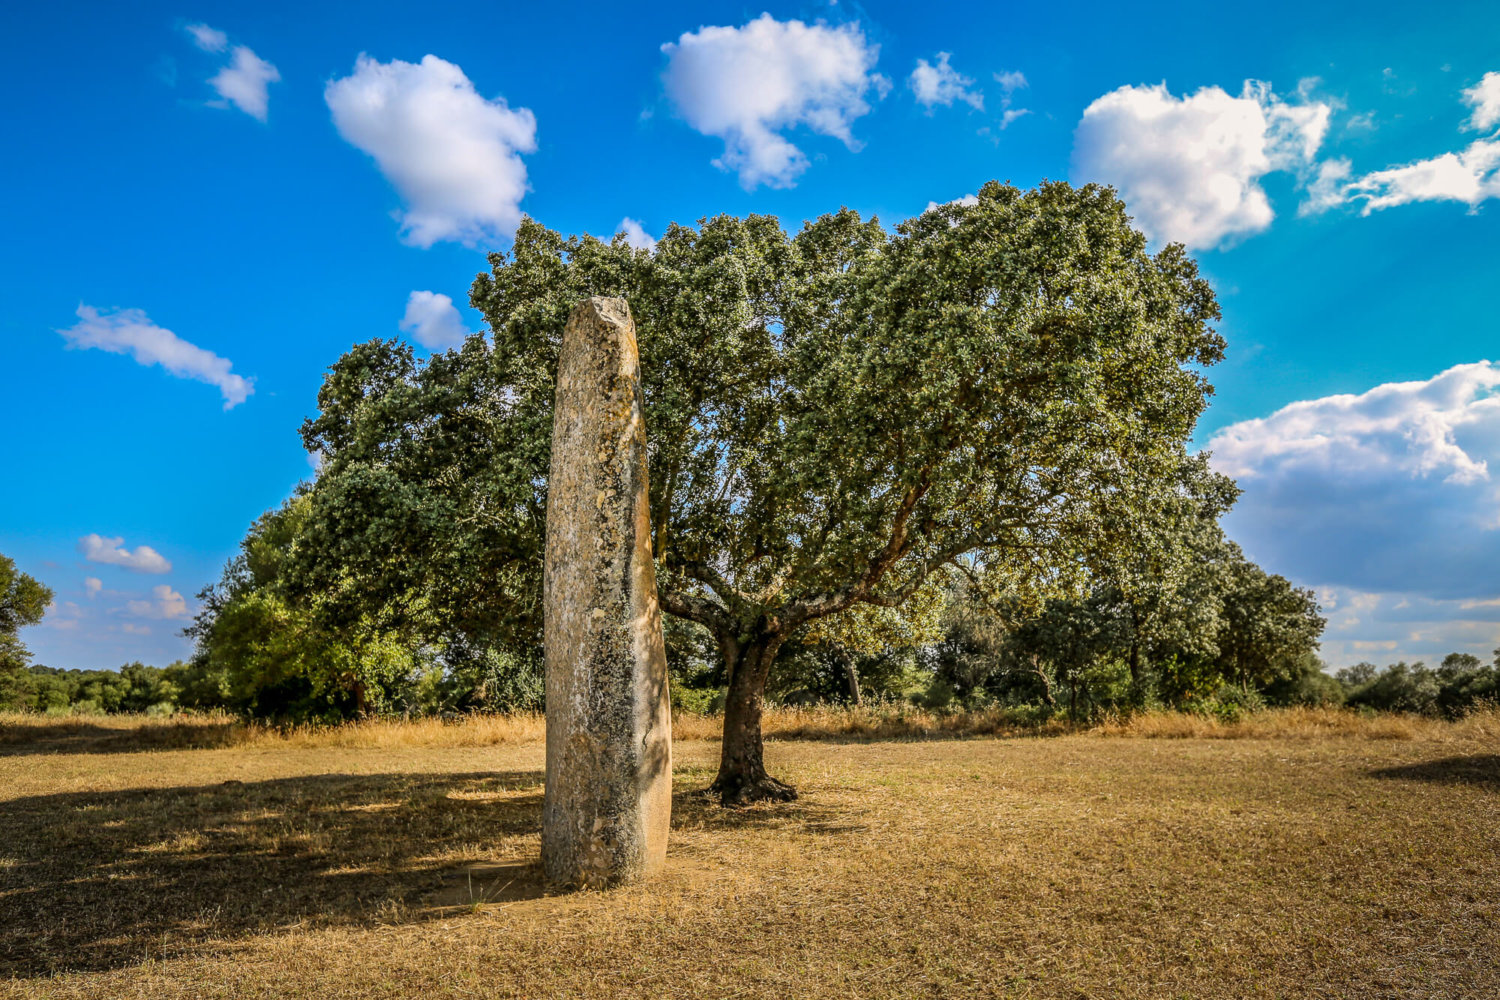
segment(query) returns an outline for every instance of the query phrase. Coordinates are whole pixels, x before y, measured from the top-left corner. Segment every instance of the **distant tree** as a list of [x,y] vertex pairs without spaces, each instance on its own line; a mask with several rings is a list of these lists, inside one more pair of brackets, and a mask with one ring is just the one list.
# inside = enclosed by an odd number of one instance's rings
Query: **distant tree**
[[1436,674],[1421,662],[1409,664],[1403,661],[1388,666],[1352,693],[1347,700],[1350,705],[1388,711],[1430,715],[1439,715],[1439,697],[1443,688]]
[[1483,665],[1479,657],[1468,653],[1453,652],[1446,655],[1438,668],[1439,672],[1452,675],[1469,672],[1480,669]]
[[19,629],[40,622],[53,598],[53,592],[34,578],[19,571],[12,559],[0,554],[0,708],[21,706],[29,694],[30,680],[26,670],[30,653],[19,638]]
[[1265,684],[1262,691],[1266,704],[1274,706],[1303,705],[1341,705],[1346,699],[1345,687],[1332,675],[1326,672],[1326,665],[1315,655],[1308,653],[1295,660],[1289,671]]
[[1172,656],[1183,660],[1217,655],[1216,639],[1221,629],[1226,565],[1233,556],[1217,520],[1232,505],[1239,492],[1231,480],[1209,470],[1205,456],[1199,456],[1202,465],[1195,472],[1199,487],[1192,496],[1178,496],[1173,503],[1147,513],[1140,523],[1131,544],[1116,548],[1097,570],[1093,602],[1098,612],[1111,618],[1108,627],[1129,670],[1136,699],[1147,698],[1148,665]]
[[927,652],[934,676],[962,702],[973,702],[984,696],[1007,695],[1019,688],[1025,700],[1038,699],[1049,708],[1056,706],[1051,677],[1037,652],[1017,649],[1010,641],[1012,628],[1035,613],[1035,609],[1007,599],[1009,595],[988,595],[978,580],[955,575],[947,588],[942,618],[943,635]]
[[[900,605],[888,606],[866,603],[855,604],[842,611],[813,621],[797,635],[797,643],[811,650],[811,661],[836,664],[842,697],[853,705],[863,704],[863,693],[858,661],[902,650],[914,650],[938,640],[942,634],[941,619],[945,604],[942,574],[933,574],[926,583]],[[892,666],[887,658],[884,666]]]
[[1252,684],[1260,687],[1292,674],[1304,657],[1314,654],[1325,623],[1312,590],[1295,587],[1282,576],[1269,574],[1245,557],[1236,544],[1227,542],[1229,550],[1223,564],[1221,586],[1223,623],[1217,637],[1218,659],[1226,676],[1246,691]]
[[1221,358],[1213,293],[1179,245],[1151,254],[1110,190],[1048,183],[1029,193],[991,182],[973,206],[945,205],[888,231],[848,210],[820,218],[789,237],[773,217],[711,218],[697,230],[673,225],[651,253],[586,237],[565,239],[528,220],[471,291],[493,334],[421,363],[394,343],[362,344],[331,369],[303,442],[327,460],[312,497],[309,529],[336,558],[298,571],[306,591],[356,614],[367,598],[398,609],[454,615],[485,642],[538,634],[537,591],[557,348],[568,310],[587,294],[624,295],[637,321],[650,443],[653,542],[664,609],[706,627],[718,646],[728,684],[721,762],[713,787],[727,803],[795,795],[765,772],[759,721],[767,679],[782,645],[812,623],[860,605],[903,606],[939,567],[966,561],[1057,581],[1131,540],[1145,513],[1199,488],[1185,444],[1209,390],[1200,368]]
[[1361,662],[1353,666],[1342,668],[1336,672],[1335,677],[1347,688],[1352,689],[1367,683],[1376,676],[1378,669],[1374,664],[1367,662]]
[[317,600],[305,600],[288,592],[287,568],[300,546],[311,501],[300,493],[278,509],[260,517],[242,542],[240,554],[228,564],[220,582],[200,593],[201,610],[185,633],[197,641],[191,671],[184,672],[195,705],[219,704],[253,716],[282,719],[339,718],[402,710],[404,701],[442,670],[436,660],[439,650],[428,648],[410,632],[411,616],[399,619],[400,629],[379,601],[369,601],[358,616],[324,615]]
[[1080,717],[1079,695],[1083,695],[1085,708],[1091,711],[1097,703],[1090,682],[1100,679],[1097,675],[1100,668],[1112,663],[1125,666],[1116,653],[1129,645],[1128,624],[1110,598],[1101,590],[1086,597],[1049,600],[1040,613],[1011,629],[1008,638],[1011,657],[1023,662],[1029,657],[1048,665],[1057,683],[1067,689],[1069,716],[1075,719]]

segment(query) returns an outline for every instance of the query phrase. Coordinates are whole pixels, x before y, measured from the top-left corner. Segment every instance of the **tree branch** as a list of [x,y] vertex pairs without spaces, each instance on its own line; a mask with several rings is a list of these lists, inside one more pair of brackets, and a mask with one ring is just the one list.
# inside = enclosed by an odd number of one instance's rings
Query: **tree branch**
[[658,600],[661,607],[671,614],[694,621],[708,628],[714,633],[725,633],[732,630],[732,625],[727,613],[720,605],[701,597],[693,595],[668,587],[658,587]]

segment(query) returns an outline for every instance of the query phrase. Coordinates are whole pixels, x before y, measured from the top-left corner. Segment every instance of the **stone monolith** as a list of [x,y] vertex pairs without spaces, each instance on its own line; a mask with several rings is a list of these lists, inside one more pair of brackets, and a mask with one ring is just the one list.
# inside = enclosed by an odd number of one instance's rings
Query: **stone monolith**
[[606,886],[640,878],[661,867],[665,858],[671,807],[671,726],[666,663],[651,548],[645,431],[634,325],[626,300],[596,296],[579,303],[568,318],[559,355],[547,513],[544,588],[546,683],[546,776],[542,845],[544,873],[555,884],[582,887]]

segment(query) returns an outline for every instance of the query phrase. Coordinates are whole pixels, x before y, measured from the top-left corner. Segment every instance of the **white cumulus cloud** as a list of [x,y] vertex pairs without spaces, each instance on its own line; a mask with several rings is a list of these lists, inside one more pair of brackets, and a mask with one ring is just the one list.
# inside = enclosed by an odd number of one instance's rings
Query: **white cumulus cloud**
[[172,563],[151,547],[142,545],[132,550],[123,547],[123,537],[105,537],[95,533],[79,538],[77,549],[88,561],[102,564],[119,566],[133,571],[154,574],[163,574],[171,571]]
[[865,97],[873,89],[883,96],[890,82],[874,71],[880,46],[868,42],[857,25],[830,26],[793,20],[782,22],[766,14],[740,27],[706,26],[661,46],[668,60],[663,80],[666,94],[689,127],[724,140],[725,153],[713,162],[722,170],[736,172],[746,191],[759,185],[790,187],[809,164],[806,155],[782,133],[799,126],[841,140],[851,151],[860,148],[851,131],[852,123],[871,109]]
[[189,614],[186,602],[182,595],[169,586],[162,584],[152,588],[150,600],[131,600],[127,602],[126,609],[129,613],[138,617],[163,620],[185,619]]
[[226,411],[244,401],[254,392],[251,380],[233,373],[231,361],[181,338],[171,331],[153,323],[144,311],[137,309],[122,309],[107,313],[86,305],[80,305],[75,313],[80,321],[70,328],[58,330],[71,349],[99,349],[110,353],[128,354],[141,365],[159,365],[176,377],[191,379],[217,387],[221,393]]
[[625,234],[627,244],[634,248],[652,252],[658,241],[648,233],[641,222],[629,217],[624,217],[616,228],[616,232]]
[[977,110],[982,110],[984,101],[982,93],[973,88],[974,80],[959,73],[950,63],[951,52],[937,52],[934,64],[920,57],[908,80],[908,85],[916,100],[930,110],[937,105],[950,106],[956,101],[967,103]]
[[1495,479],[1500,463],[1500,365],[1483,361],[1455,366],[1427,380],[1384,384],[1358,394],[1342,394],[1290,404],[1267,417],[1234,424],[1216,433],[1208,443],[1214,466],[1237,479],[1245,494],[1226,520],[1229,533],[1266,566],[1308,584],[1336,586],[1367,593],[1406,593],[1444,600],[1500,598],[1500,490]]
[[1218,87],[1206,87],[1184,98],[1171,94],[1165,83],[1152,86],[1124,86],[1095,100],[1086,109],[1074,135],[1073,172],[1080,180],[1107,182],[1117,187],[1138,224],[1153,238],[1179,241],[1191,248],[1212,248],[1231,238],[1260,232],[1269,226],[1275,214],[1260,181],[1266,174],[1280,170],[1310,175],[1333,109],[1330,103],[1310,99],[1304,86],[1293,103],[1277,96],[1268,84],[1248,80],[1237,97]]
[[401,330],[412,335],[421,344],[431,350],[444,350],[461,345],[470,332],[465,326],[462,317],[449,295],[429,291],[411,291],[405,313],[399,324]]
[[324,96],[340,136],[369,155],[407,204],[399,215],[405,241],[426,248],[439,241],[457,241],[469,245],[510,236],[520,220],[520,202],[528,189],[527,169],[520,155],[536,150],[536,120],[529,108],[510,108],[503,98],[484,99],[460,67],[430,54],[416,64],[395,60],[385,64],[361,54],[351,75],[327,83]]
[[1470,129],[1485,131],[1500,125],[1500,72],[1491,72],[1484,74],[1479,83],[1463,92],[1464,102],[1474,109],[1467,125]]
[[102,581],[94,577],[87,577],[84,582],[87,596],[91,599],[97,596],[102,591]]

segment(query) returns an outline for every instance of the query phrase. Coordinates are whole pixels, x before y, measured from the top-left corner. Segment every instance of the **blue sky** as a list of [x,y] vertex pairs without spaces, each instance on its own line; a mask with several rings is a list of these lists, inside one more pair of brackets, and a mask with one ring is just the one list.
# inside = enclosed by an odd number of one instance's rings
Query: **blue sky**
[[1493,304],[1500,258],[1500,10],[1492,3],[1408,5],[877,5],[363,5],[357,13],[284,4],[55,4],[0,12],[0,51],[14,81],[3,121],[6,240],[0,246],[0,332],[8,351],[0,382],[13,427],[0,497],[0,549],[57,591],[57,608],[25,636],[38,662],[74,668],[172,660],[190,649],[177,633],[251,521],[312,472],[295,432],[312,410],[322,371],[355,341],[401,333],[434,345],[480,323],[465,297],[487,249],[503,249],[520,212],[563,231],[608,234],[632,219],[641,239],[714,212],[778,214],[788,226],[844,204],[893,223],[998,178],[1029,186],[1045,178],[1115,183],[1150,236],[1187,241],[1220,294],[1230,358],[1212,374],[1219,392],[1198,436],[1247,491],[1227,527],[1264,566],[1320,591],[1331,621],[1323,652],[1334,664],[1500,647],[1500,329]]

